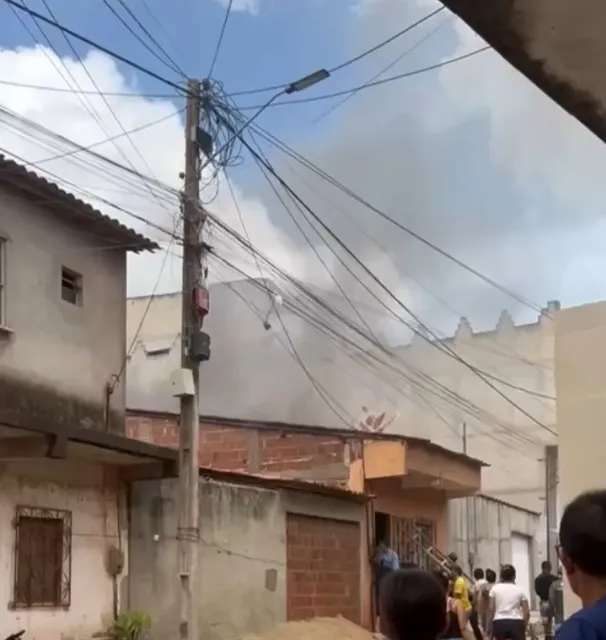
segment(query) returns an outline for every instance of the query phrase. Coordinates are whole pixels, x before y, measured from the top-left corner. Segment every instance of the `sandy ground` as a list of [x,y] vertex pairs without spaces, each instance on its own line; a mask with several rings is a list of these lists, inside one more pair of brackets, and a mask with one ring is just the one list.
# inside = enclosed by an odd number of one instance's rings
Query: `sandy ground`
[[252,634],[247,636],[242,640],[376,640],[378,636],[341,617],[335,618],[317,618],[306,621],[289,622],[280,624],[261,634]]

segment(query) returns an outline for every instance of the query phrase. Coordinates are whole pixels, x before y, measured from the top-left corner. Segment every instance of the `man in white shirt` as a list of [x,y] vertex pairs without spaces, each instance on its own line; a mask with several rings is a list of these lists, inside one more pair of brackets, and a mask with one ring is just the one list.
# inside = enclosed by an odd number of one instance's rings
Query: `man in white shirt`
[[524,640],[530,615],[527,595],[521,586],[515,584],[516,572],[512,565],[502,565],[500,576],[501,582],[494,585],[490,592],[490,617],[492,621],[491,629],[494,640]]

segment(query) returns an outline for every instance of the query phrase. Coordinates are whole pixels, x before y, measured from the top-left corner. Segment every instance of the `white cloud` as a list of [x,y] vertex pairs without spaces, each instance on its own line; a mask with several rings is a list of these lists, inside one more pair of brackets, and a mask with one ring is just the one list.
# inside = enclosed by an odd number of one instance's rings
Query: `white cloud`
[[[255,14],[259,11],[259,4],[258,0],[233,0],[231,10],[234,11],[246,11]],[[214,0],[227,9],[228,5],[229,7],[230,0]]]

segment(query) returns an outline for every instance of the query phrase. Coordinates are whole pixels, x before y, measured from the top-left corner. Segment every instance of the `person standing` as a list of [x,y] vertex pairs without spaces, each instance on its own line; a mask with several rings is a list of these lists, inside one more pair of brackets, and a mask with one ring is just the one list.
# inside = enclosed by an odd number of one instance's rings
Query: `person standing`
[[447,625],[440,637],[441,640],[460,640],[467,639],[469,635],[467,629],[467,616],[460,601],[450,596],[450,579],[440,570],[434,572],[434,576],[441,585],[444,591],[447,620]]
[[539,600],[539,611],[545,636],[553,634],[552,624],[553,620],[553,613],[549,599],[549,594],[552,584],[557,580],[557,576],[552,573],[552,564],[548,561],[543,561],[541,565],[541,573],[535,579],[534,584],[535,592]]
[[386,539],[382,539],[376,547],[372,560],[373,574],[377,604],[380,600],[380,595],[383,582],[386,576],[400,568],[399,558],[396,552],[390,548]]
[[452,591],[453,597],[460,601],[466,614],[468,620],[471,613],[472,608],[469,593],[469,589],[466,581],[463,575],[462,569],[459,565],[455,565],[453,569],[453,582]]
[[489,603],[488,591],[489,589],[487,579],[486,581],[484,570],[480,568],[476,568],[473,573],[474,581],[474,595],[472,604],[474,612],[477,617],[478,622],[481,629],[485,630],[485,621],[488,613]]
[[558,554],[571,589],[581,600],[582,608],[563,622],[556,633],[556,640],[606,640],[606,490],[584,492],[567,505],[560,520]]
[[494,585],[490,592],[490,605],[491,631],[493,640],[525,640],[526,630],[529,620],[530,614],[528,599],[522,587],[515,584],[516,574],[515,568],[511,564],[506,564],[501,567],[500,576],[500,582]]

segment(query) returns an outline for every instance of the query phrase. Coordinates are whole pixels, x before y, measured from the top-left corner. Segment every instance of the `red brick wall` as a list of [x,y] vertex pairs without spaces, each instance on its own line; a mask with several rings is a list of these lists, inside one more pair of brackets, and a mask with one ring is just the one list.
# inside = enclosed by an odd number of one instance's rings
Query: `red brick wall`
[[[260,472],[277,473],[287,470],[308,470],[327,465],[333,462],[343,462],[345,451],[345,441],[337,437],[260,429],[258,437]],[[200,449],[199,460],[201,465],[229,471],[248,471],[250,444],[255,432],[253,428],[238,428],[203,422],[200,429]],[[133,414],[126,417],[126,436],[147,441],[163,446],[177,447],[179,440],[177,417],[142,416]]]
[[340,615],[360,625],[361,617],[361,540],[359,524],[328,519],[288,514],[286,534],[287,554],[287,620],[300,620],[318,616],[333,617]]

